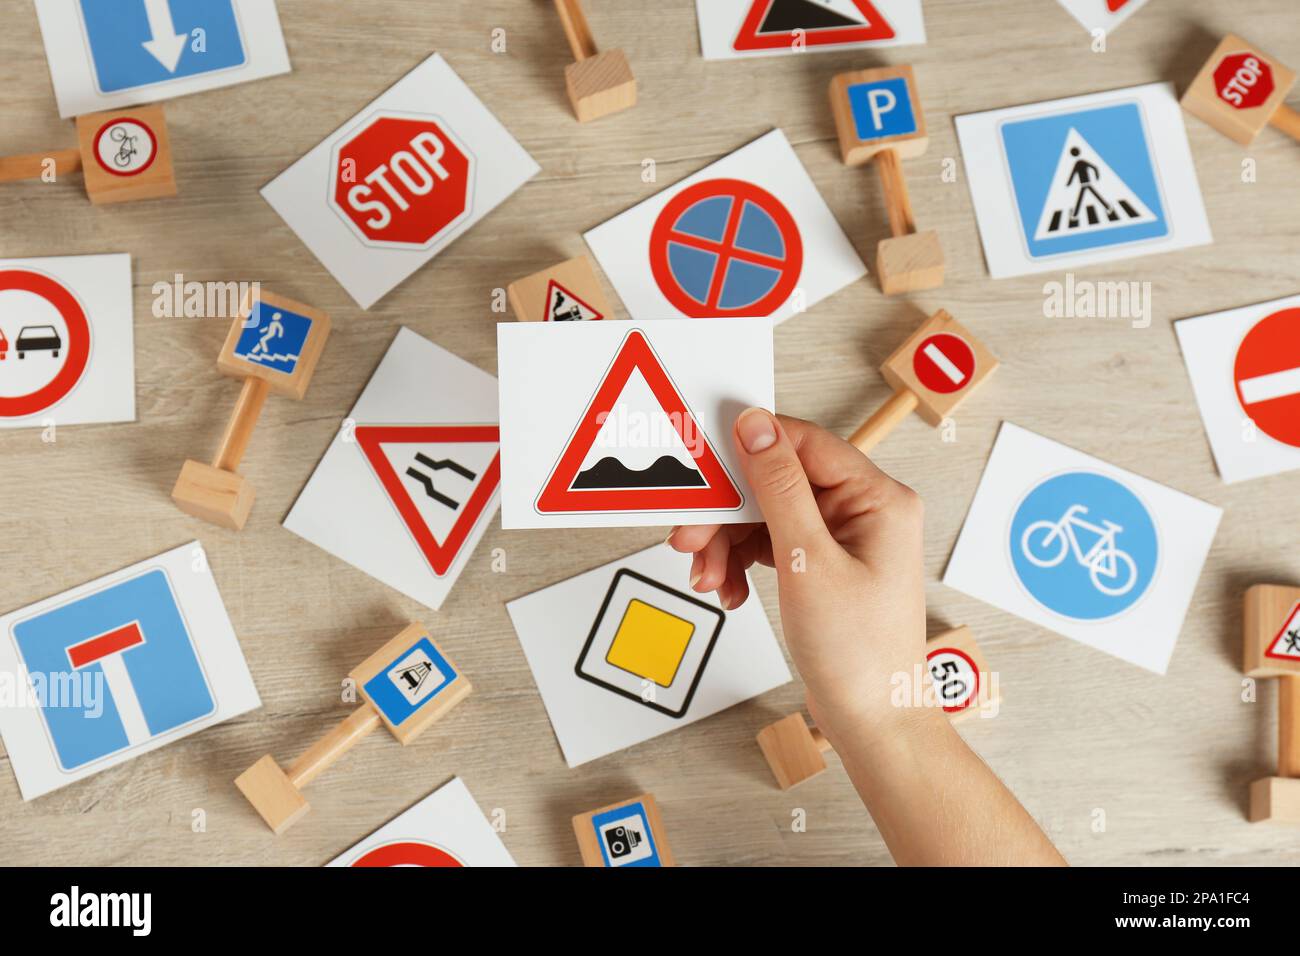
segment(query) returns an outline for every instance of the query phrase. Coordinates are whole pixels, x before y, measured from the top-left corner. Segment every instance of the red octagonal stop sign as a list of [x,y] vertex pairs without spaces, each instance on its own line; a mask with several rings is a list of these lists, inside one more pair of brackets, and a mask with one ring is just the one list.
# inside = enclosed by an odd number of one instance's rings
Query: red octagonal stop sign
[[469,214],[474,160],[439,117],[381,113],[368,118],[354,134],[336,146],[332,168],[334,178],[329,202],[364,242],[375,245],[410,249],[429,248]]
[[1225,57],[1214,72],[1215,89],[1219,97],[1237,109],[1255,108],[1263,104],[1275,90],[1271,67],[1262,57],[1250,52],[1239,52]]

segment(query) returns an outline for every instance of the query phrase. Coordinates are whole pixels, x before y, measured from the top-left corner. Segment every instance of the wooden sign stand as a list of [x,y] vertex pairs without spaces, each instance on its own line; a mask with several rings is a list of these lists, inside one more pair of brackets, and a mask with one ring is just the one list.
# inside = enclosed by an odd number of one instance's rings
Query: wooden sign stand
[[1270,124],[1300,142],[1300,113],[1283,103],[1296,81],[1297,74],[1238,36],[1229,33],[1221,42],[1182,97],[1181,104],[1189,112],[1241,145],[1248,145]]
[[575,61],[565,69],[566,90],[576,117],[582,123],[635,106],[637,99],[636,81],[625,54],[620,50],[599,51],[579,0],[555,0],[555,5]]
[[1256,779],[1250,786],[1248,819],[1252,822],[1300,823],[1300,588],[1275,585],[1256,585],[1247,590],[1244,605],[1244,656],[1243,669],[1248,677],[1277,678],[1278,708],[1278,775]]

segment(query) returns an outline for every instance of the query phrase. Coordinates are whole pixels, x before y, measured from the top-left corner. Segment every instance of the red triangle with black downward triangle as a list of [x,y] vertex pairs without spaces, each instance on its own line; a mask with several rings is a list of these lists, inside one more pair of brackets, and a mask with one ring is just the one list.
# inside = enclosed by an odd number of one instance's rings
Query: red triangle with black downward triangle
[[[618,513],[623,512],[735,510],[743,505],[744,497],[698,425],[695,418],[641,330],[629,331],[534,504],[539,513]],[[581,467],[634,372],[638,370],[685,447],[691,451],[700,481],[689,485],[644,487],[577,487]],[[654,467],[666,464],[662,458]],[[678,462],[676,468],[688,470]],[[676,458],[666,463],[671,467]]]
[[857,43],[893,39],[897,33],[870,0],[849,0],[865,22],[859,22],[838,12],[815,0],[751,0],[751,6],[733,44],[737,52],[791,48],[799,38],[807,46]]
[[[436,576],[444,576],[455,562],[470,533],[490,503],[500,483],[500,433],[498,425],[359,426],[355,430],[355,438],[390,500]],[[468,497],[459,506],[451,528],[443,540],[438,540],[428,526],[407,487],[399,477],[383,450],[383,446],[397,444],[424,446],[452,443],[481,443],[493,443],[498,447],[488,467],[479,475]],[[427,488],[431,496],[436,488],[430,483]],[[436,461],[433,466],[455,467]]]

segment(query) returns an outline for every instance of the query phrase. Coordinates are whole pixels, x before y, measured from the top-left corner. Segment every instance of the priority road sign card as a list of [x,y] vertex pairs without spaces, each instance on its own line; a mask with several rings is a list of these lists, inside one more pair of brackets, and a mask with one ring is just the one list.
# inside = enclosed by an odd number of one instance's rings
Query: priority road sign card
[[777,129],[585,234],[587,242],[633,319],[741,317],[770,317],[779,322],[814,305],[866,274],[866,268],[781,130]]
[[514,867],[516,863],[460,778],[454,778],[326,865],[333,867]]
[[1300,469],[1300,295],[1183,320],[1174,324],[1218,470],[1225,483]]
[[0,260],[0,428],[43,427],[51,423],[58,425],[131,421],[135,420],[133,310],[130,255],[123,254]]
[[35,0],[60,115],[68,117],[160,100],[288,73],[290,64],[274,0]]
[[442,605],[499,506],[500,458],[496,379],[406,328],[402,328],[285,520],[284,527],[433,610]]
[[702,51],[705,59],[728,59],[757,56],[917,44],[926,42],[921,0],[696,0]]
[[790,674],[763,607],[755,596],[733,611],[723,611],[715,594],[700,595],[689,588],[691,558],[660,544],[506,604],[568,766],[574,767],[684,726],[788,682]]
[[498,324],[502,465],[502,523],[504,528],[658,526],[688,523],[740,523],[763,520],[737,462],[732,433],[735,418],[746,406],[774,407],[772,325],[765,319],[721,319],[708,322],[642,322],[612,321],[568,323],[554,326],[531,322]]
[[988,267],[993,279],[1063,269],[1207,244],[1212,238],[1178,102],[1172,84],[1159,83],[956,117],[956,125]]
[[495,208],[540,170],[536,163],[439,54],[431,56],[263,189],[263,196],[363,309],[370,307]]
[[29,800],[260,706],[260,701],[201,545],[195,541],[0,618],[0,731],[24,800]]
[[1144,6],[1149,0],[1057,0],[1061,5],[1090,32],[1101,31],[1109,32],[1113,30]]
[[1158,674],[1164,674],[1221,517],[1221,509],[1009,423],[1003,424],[943,579],[945,584],[1015,615]]

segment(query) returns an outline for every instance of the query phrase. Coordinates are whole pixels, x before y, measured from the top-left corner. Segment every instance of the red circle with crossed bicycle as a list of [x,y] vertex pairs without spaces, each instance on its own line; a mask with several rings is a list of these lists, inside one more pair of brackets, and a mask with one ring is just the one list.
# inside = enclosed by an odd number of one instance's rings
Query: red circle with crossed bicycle
[[652,273],[661,292],[675,308],[690,318],[771,316],[787,301],[800,279],[803,261],[803,243],[795,219],[775,196],[754,184],[734,179],[713,179],[685,188],[667,203],[655,223],[650,237],[649,254]]

